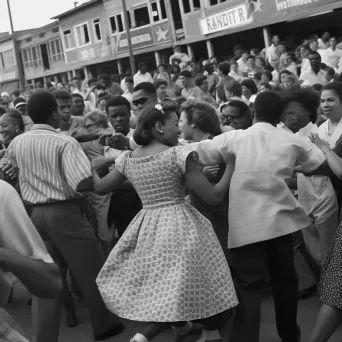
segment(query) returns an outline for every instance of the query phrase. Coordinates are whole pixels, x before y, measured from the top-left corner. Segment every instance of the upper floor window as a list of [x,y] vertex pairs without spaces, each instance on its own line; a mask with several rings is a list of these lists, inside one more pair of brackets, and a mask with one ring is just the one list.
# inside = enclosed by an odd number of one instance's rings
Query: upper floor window
[[85,23],[75,26],[76,36],[77,46],[80,47],[90,44],[90,38],[89,34],[88,23]]
[[97,19],[93,19],[93,23],[94,35],[95,39],[97,42],[102,40],[101,28],[100,24],[100,20],[98,17]]
[[210,4],[211,6],[216,5],[227,1],[225,0],[210,0]]
[[65,47],[66,51],[67,50],[73,49],[75,47],[75,43],[74,39],[73,34],[70,29],[63,31],[63,35]]
[[110,23],[111,33],[113,34],[117,33],[122,32],[124,31],[123,18],[123,14],[121,13],[110,17]]
[[41,56],[39,47],[37,46],[31,48],[32,54],[32,60],[33,66],[35,66],[37,67],[41,65],[42,64],[41,60]]
[[193,10],[197,10],[201,8],[201,0],[182,0],[183,5],[184,13],[188,13],[192,11]]
[[135,21],[135,27],[139,27],[147,25],[151,24],[150,23],[150,19],[148,6],[146,3],[146,5],[136,8],[133,9],[133,13]]
[[165,0],[153,0],[151,3],[152,14],[153,22],[157,22],[162,20],[167,19],[167,16],[165,4]]
[[25,69],[26,68],[27,68],[31,66],[32,66],[32,62],[31,51],[30,49],[26,49],[22,51],[22,56]]
[[48,52],[50,62],[54,62],[65,59],[64,58],[63,49],[62,50],[61,42],[59,38],[58,38],[48,42],[48,47],[49,45]]
[[3,63],[5,68],[16,65],[14,51],[15,50],[11,49],[6,51],[5,50],[2,54],[3,58]]

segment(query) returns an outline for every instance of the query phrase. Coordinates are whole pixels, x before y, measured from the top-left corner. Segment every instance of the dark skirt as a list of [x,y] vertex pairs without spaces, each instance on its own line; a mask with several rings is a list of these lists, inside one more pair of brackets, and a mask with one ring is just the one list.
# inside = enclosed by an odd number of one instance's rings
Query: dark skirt
[[333,307],[342,310],[342,224],[340,224],[332,241],[330,245],[329,250],[325,259],[324,264],[322,270],[318,291],[321,301],[325,304]]

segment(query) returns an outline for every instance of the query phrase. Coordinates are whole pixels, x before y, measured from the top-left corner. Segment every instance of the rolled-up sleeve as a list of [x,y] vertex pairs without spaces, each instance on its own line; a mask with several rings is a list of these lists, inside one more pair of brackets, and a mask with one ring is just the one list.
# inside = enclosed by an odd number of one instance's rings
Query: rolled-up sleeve
[[80,183],[91,176],[91,165],[89,160],[86,155],[82,149],[80,144],[75,140],[75,142],[67,145],[66,149],[62,155],[62,162],[64,174],[69,185],[75,191]]
[[231,153],[230,148],[230,137],[226,136],[232,132],[227,132],[220,135],[211,140],[204,140],[200,142],[194,143],[187,145],[188,148],[192,150],[197,152],[199,156],[199,163],[203,165],[218,165],[223,162],[226,162],[229,154]]

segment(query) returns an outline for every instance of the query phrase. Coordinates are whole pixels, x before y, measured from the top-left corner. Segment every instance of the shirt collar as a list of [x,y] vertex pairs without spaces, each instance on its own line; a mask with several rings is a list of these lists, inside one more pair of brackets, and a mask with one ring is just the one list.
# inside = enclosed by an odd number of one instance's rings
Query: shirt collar
[[300,129],[297,133],[298,136],[305,137],[310,133],[315,131],[317,130],[317,126],[315,125],[311,122],[309,122],[306,126]]
[[48,130],[58,133],[56,129],[49,125],[45,124],[34,124],[31,129],[32,130]]

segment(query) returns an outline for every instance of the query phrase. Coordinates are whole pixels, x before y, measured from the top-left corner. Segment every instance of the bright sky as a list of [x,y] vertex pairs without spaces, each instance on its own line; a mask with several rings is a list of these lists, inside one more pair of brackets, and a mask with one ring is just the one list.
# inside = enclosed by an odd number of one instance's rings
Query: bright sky
[[[51,23],[50,18],[54,16],[62,13],[74,7],[74,2],[78,1],[78,5],[87,1],[82,0],[10,0],[14,30],[19,30],[35,28]],[[10,23],[8,15],[7,4],[7,0],[0,0],[0,32],[10,31]]]

